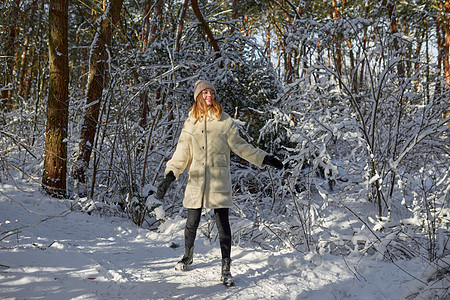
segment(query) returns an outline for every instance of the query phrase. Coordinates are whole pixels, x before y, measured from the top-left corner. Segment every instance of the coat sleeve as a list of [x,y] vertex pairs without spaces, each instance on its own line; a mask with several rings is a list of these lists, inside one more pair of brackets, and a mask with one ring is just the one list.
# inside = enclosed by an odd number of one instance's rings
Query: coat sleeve
[[192,155],[192,144],[191,135],[186,129],[186,123],[185,123],[177,143],[176,149],[171,159],[167,162],[165,171],[164,176],[165,176],[171,171],[173,172],[177,180],[178,180],[179,175],[183,173],[183,172],[191,161]]
[[265,156],[268,155],[266,152],[246,142],[239,134],[237,126],[236,126],[233,121],[227,133],[227,141],[229,146],[232,151],[242,158],[255,165],[260,168],[264,168],[263,161]]

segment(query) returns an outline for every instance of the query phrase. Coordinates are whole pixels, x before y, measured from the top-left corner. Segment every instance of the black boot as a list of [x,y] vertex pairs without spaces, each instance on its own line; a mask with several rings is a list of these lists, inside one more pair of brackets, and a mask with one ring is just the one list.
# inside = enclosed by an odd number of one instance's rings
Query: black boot
[[221,279],[222,283],[226,286],[234,286],[234,282],[233,278],[231,274],[230,268],[231,260],[230,258],[225,258],[223,259],[222,260],[222,266]]
[[188,266],[192,264],[193,262],[193,253],[194,247],[185,247],[185,251],[184,255],[180,261],[176,264],[175,269],[179,271],[186,271]]

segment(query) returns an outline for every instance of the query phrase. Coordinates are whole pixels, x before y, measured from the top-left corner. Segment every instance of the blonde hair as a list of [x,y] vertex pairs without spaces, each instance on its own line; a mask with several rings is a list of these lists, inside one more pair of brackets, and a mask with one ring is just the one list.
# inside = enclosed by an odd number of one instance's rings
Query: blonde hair
[[203,97],[202,93],[200,93],[197,97],[195,102],[191,108],[190,107],[191,116],[195,118],[198,121],[202,121],[205,116],[207,115],[208,111],[209,110],[213,116],[214,116],[218,119],[219,119],[223,111],[223,109],[221,105],[217,102],[216,95],[214,98],[210,107],[207,106]]

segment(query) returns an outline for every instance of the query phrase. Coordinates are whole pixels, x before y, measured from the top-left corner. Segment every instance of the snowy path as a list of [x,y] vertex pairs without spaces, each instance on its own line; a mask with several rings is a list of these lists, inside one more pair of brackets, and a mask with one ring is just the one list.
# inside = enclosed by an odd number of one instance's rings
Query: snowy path
[[[197,238],[193,269],[187,272],[177,272],[173,268],[181,253],[181,248],[173,249],[168,246],[173,242],[182,245],[183,220],[172,220],[164,232],[160,233],[138,228],[128,219],[115,217],[103,217],[72,212],[66,216],[50,219],[38,225],[21,229],[18,235],[12,235],[0,241],[0,299],[9,297],[17,299],[360,299],[401,299],[411,280],[406,274],[391,264],[361,257],[345,258],[327,255],[316,265],[309,263],[301,253],[289,251],[271,252],[255,248],[232,247],[232,270],[236,283],[235,287],[227,288],[219,283],[220,252],[217,242],[212,242],[202,237]],[[46,217],[27,212],[15,202],[0,194],[0,232],[39,222]],[[20,191],[8,186],[8,196],[17,200],[34,212],[55,215],[67,209],[67,202],[47,198],[38,192]],[[415,269],[413,260],[399,263],[406,269]]]

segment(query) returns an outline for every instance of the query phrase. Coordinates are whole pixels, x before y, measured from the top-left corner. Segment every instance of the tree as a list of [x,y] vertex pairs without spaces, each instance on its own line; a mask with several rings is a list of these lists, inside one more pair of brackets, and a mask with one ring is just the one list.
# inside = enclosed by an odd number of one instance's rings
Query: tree
[[[442,39],[441,37],[442,43],[442,60],[444,72],[445,81],[447,82],[447,86],[450,85],[450,65],[449,61],[450,51],[449,52],[450,46],[450,0],[446,0],[443,4],[440,1],[441,15],[438,22],[438,27],[440,27],[442,31]],[[444,117],[450,116],[450,101],[448,101],[449,105],[444,113]]]
[[181,8],[180,15],[178,21],[174,50],[175,54],[179,54],[178,53],[180,50],[180,44],[183,28],[187,10],[189,4],[189,0],[184,0],[184,2]]
[[199,8],[197,0],[191,0],[192,9],[193,9],[195,15],[199,21],[203,30],[204,30],[213,48],[216,53],[216,58],[217,58],[221,57],[220,50],[220,48],[217,41],[214,36],[208,24],[204,18]]
[[105,10],[103,15],[98,21],[98,27],[91,46],[91,52],[86,104],[86,111],[82,128],[78,157],[74,172],[74,178],[83,184],[86,182],[85,177],[86,169],[89,163],[94,143],[101,103],[103,90],[107,81],[107,64],[110,54],[109,47],[114,29],[114,27],[119,21],[123,0],[111,0]]
[[144,27],[142,41],[142,51],[146,51],[144,50],[155,41],[156,36],[158,28],[158,22],[161,21],[162,16],[162,8],[165,0],[158,0],[156,4],[155,4],[153,17],[151,21],[149,21],[150,9],[151,6],[149,1],[146,3],[145,8],[144,22],[143,27]]
[[1,88],[0,101],[0,108],[6,108],[7,110],[15,108],[17,104],[13,102],[12,96],[12,92],[14,68],[14,61],[15,51],[17,47],[17,36],[19,33],[19,28],[18,24],[20,8],[20,0],[15,0],[11,5],[10,9],[6,11],[9,15],[10,22],[7,26],[7,41],[4,48],[6,61],[6,66],[3,72],[3,87]]
[[68,109],[68,90],[69,78],[68,55],[68,0],[51,0],[49,8],[49,89],[47,109],[47,122],[45,140],[45,149],[44,170],[42,182],[44,188],[51,196],[65,196],[66,192],[67,149]]

